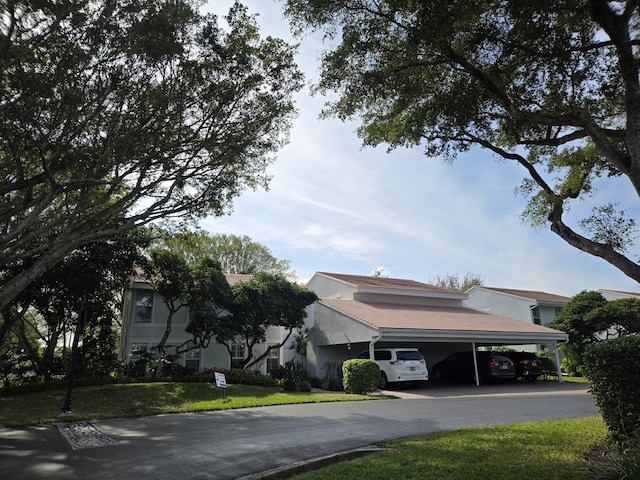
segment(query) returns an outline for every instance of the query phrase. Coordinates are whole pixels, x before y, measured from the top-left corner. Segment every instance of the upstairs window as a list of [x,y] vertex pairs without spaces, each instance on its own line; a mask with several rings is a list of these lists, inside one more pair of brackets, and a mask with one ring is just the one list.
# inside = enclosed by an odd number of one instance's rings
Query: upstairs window
[[533,323],[537,325],[541,325],[540,311],[538,306],[532,308],[532,313]]
[[151,323],[152,313],[153,295],[153,291],[138,291],[136,297],[135,318],[135,322],[142,323]]

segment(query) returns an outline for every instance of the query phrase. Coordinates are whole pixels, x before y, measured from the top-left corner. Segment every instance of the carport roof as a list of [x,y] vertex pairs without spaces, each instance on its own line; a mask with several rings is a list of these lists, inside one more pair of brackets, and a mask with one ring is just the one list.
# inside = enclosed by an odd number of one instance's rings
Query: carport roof
[[377,329],[383,337],[404,337],[425,341],[477,341],[483,343],[507,344],[546,343],[567,340],[567,335],[561,331],[472,308],[369,302],[335,299],[321,299],[320,303],[353,319],[364,323]]

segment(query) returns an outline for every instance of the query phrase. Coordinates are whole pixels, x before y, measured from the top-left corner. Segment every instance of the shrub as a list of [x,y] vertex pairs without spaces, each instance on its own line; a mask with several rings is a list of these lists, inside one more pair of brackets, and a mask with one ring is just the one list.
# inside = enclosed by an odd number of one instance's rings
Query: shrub
[[328,378],[322,381],[321,388],[330,391],[344,391],[344,387],[343,380],[340,378],[331,377],[333,378]]
[[364,394],[377,389],[380,381],[380,370],[376,361],[368,359],[354,359],[343,362],[343,383],[345,392],[350,393],[360,393]]
[[[274,378],[283,380],[283,386],[285,391],[291,391],[298,390],[297,386],[299,382],[307,380],[307,373],[302,363],[291,360],[286,362],[284,366],[280,366],[271,372],[271,376]],[[311,387],[309,386],[309,391]]]
[[587,347],[583,359],[585,363],[584,369],[591,385],[591,389],[612,439],[617,442],[622,442],[630,436],[640,432],[640,379],[636,367],[640,361],[640,336],[626,336],[591,344]]

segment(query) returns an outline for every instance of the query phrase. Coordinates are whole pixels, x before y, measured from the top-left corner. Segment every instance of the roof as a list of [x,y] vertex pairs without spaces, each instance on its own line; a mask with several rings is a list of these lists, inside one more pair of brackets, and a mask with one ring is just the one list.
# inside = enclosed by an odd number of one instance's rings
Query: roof
[[453,290],[437,287],[429,284],[418,282],[413,280],[371,276],[345,274],[322,272],[316,272],[317,275],[321,275],[335,279],[351,285],[358,288],[374,288],[389,289],[408,290],[428,292],[437,292],[451,294],[453,293],[458,294],[462,293]]
[[389,328],[398,329],[454,330],[465,331],[484,331],[518,333],[555,334],[565,335],[557,330],[468,307],[450,307],[367,302],[353,300],[323,299],[320,302],[353,318],[379,329]]
[[539,302],[560,303],[568,303],[572,298],[561,295],[551,294],[546,292],[530,290],[523,290],[500,288],[481,286],[472,287],[474,288],[488,290],[520,297]]
[[638,292],[629,292],[616,290],[606,289],[599,289],[600,292],[610,292],[612,293],[630,297],[640,297],[640,293]]

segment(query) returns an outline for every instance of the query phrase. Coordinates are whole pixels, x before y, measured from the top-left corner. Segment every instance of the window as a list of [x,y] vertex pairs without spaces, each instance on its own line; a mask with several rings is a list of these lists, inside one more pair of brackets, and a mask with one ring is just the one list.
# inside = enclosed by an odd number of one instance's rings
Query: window
[[242,368],[242,363],[245,357],[245,345],[241,343],[233,343],[231,346],[231,368]]
[[266,348],[270,348],[269,353],[267,357],[267,364],[266,366],[267,370],[267,374],[274,370],[278,368],[280,364],[280,351],[279,344],[269,344]]
[[144,323],[151,323],[151,318],[153,298],[153,291],[138,291],[137,293],[135,311],[135,322]]
[[200,370],[201,348],[196,348],[198,349],[191,350],[185,353],[185,367],[196,372]]
[[541,321],[539,307],[537,306],[532,308],[532,311],[533,323],[537,325],[541,325]]
[[131,349],[130,354],[131,360],[137,360],[141,358],[143,354],[149,352],[149,345],[147,344],[138,343],[135,343],[131,344]]

